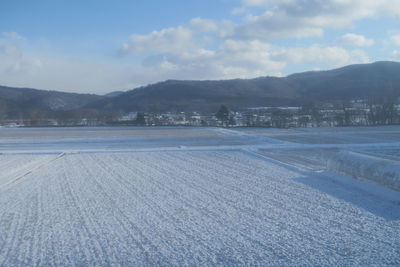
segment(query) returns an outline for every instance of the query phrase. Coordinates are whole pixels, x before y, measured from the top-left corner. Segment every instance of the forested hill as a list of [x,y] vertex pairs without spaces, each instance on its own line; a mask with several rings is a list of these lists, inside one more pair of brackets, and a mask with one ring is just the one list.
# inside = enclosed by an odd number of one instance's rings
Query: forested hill
[[344,101],[356,99],[371,99],[377,101],[384,97],[400,96],[400,63],[394,62],[376,62],[369,64],[359,64],[326,71],[316,71],[300,73],[281,78],[275,77],[263,77],[252,79],[243,79],[208,81],[192,81],[170,80],[131,90],[113,97],[109,97],[89,104],[88,107],[109,110],[166,112],[164,111],[195,111],[212,112],[218,109],[221,104],[225,104],[234,110],[243,109],[248,107],[294,105],[303,105],[309,103]]
[[141,111],[145,112],[192,111],[215,113],[221,104],[225,104],[232,110],[238,110],[250,107],[269,106],[297,106],[324,102],[347,101],[357,99],[368,99],[376,102],[385,98],[397,99],[400,95],[400,63],[394,62],[375,62],[377,63],[352,65],[328,71],[316,71],[300,73],[281,78],[275,77],[263,77],[252,79],[244,79],[205,81],[190,81],[170,80],[123,92],[114,92],[105,96],[89,94],[81,94],[23,88],[16,88],[0,86],[0,120],[9,119],[25,119],[38,112],[44,117],[52,117],[63,112],[83,112],[92,111],[94,116],[99,113]]
[[92,102],[102,100],[103,96],[88,94],[67,93],[63,92],[42,90],[27,88],[19,88],[0,86],[0,119],[29,119],[33,113],[38,113],[48,117],[53,117],[54,113],[79,109],[87,105]]

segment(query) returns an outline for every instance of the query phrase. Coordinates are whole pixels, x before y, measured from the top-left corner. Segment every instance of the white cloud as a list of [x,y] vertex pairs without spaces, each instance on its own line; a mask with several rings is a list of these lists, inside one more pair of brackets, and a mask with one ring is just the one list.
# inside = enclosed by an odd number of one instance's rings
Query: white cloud
[[[145,35],[132,35],[128,43],[124,44],[121,50],[124,53],[137,53],[150,50],[169,51],[187,46],[192,41],[193,35],[198,35],[210,33],[217,38],[265,40],[284,38],[321,37],[324,33],[325,29],[350,27],[354,21],[364,18],[377,16],[383,14],[400,14],[400,7],[387,8],[389,4],[394,4],[394,0],[377,1],[365,0],[281,0],[243,0],[244,7],[236,9],[235,13],[241,12],[247,6],[255,6],[262,10],[261,14],[256,15],[249,13],[244,21],[236,25],[229,20],[219,21],[201,18],[194,18],[187,25],[155,31]],[[359,44],[363,41],[363,46],[369,45],[372,40],[352,40]]]
[[[269,51],[271,45],[254,40],[249,42],[243,41],[225,40],[216,50],[208,50],[203,48],[199,48],[195,50],[183,51],[180,53],[159,55],[148,58],[138,72],[152,73],[167,79],[217,79],[240,78],[247,78],[272,74],[280,74],[280,72],[285,65],[285,63],[272,60],[271,61]],[[153,81],[161,79],[153,78]]]
[[124,44],[120,50],[121,54],[131,54],[147,52],[174,52],[179,51],[183,49],[186,49],[193,44],[191,44],[193,34],[191,30],[183,26],[179,26],[179,27],[163,29],[158,31],[154,31],[149,34],[145,35],[141,35],[135,34],[130,37],[129,42]]
[[205,19],[197,17],[192,19],[189,24],[195,29],[201,32],[217,32],[219,29],[217,22],[216,22],[213,20],[209,19]]
[[12,40],[24,40],[25,38],[17,33],[15,32],[3,32],[2,34],[5,39]]
[[4,75],[17,75],[27,73],[32,73],[36,69],[42,67],[42,62],[38,59],[28,55],[24,55],[20,48],[16,45],[0,39],[0,73]]
[[141,35],[135,34],[130,37],[128,42],[122,45],[119,52],[123,55],[146,53],[176,53],[198,48],[204,40],[211,40],[225,38],[233,34],[235,25],[228,20],[216,21],[208,19],[198,18],[193,18],[188,24],[181,26],[163,29],[146,34]]
[[392,36],[391,35],[391,40],[395,45],[400,46],[400,34],[396,34]]
[[195,18],[190,21],[188,26],[195,34],[210,33],[214,34],[215,36],[216,37],[221,38],[225,38],[231,36],[234,32],[235,24],[232,22],[228,20],[217,21],[208,19],[199,18]]
[[284,14],[278,14],[268,11],[263,14],[258,16],[248,16],[247,21],[244,23],[236,27],[234,37],[240,39],[255,39],[266,40],[277,39],[287,37],[299,38],[306,37],[323,36],[323,29],[313,25],[306,19],[296,19],[296,21]]
[[285,48],[277,49],[272,56],[273,59],[295,64],[314,63],[318,63],[327,64],[335,67],[349,64],[362,63],[366,63],[371,61],[366,54],[361,50],[354,50],[350,51],[343,48],[334,46],[329,46],[313,45],[309,47],[299,48]]
[[[20,40],[30,42],[24,38],[14,38],[17,36],[3,35],[4,39],[0,39],[0,77],[1,85],[6,85],[20,87],[28,87],[42,89],[86,93],[103,93],[119,89],[127,89],[134,85],[131,82],[131,67],[125,66],[102,60],[82,57],[71,57],[41,52],[32,52],[32,46],[29,51],[22,48],[24,46],[19,44]],[[36,51],[43,51],[43,49],[36,49]]]
[[346,45],[351,45],[355,46],[364,47],[370,46],[374,44],[374,40],[370,39],[368,39],[362,35],[360,35],[352,33],[347,33],[339,38],[339,42]]
[[316,36],[321,36],[325,29],[345,28],[353,25],[353,22],[365,18],[377,17],[387,15],[400,15],[400,6],[397,0],[308,0],[242,0],[244,7],[257,7],[263,10],[262,15],[249,15],[246,22],[238,26],[236,33],[239,38],[262,39],[273,39],[285,37],[292,37],[296,38]]
[[394,61],[399,60],[400,60],[400,50],[393,50],[391,56],[392,56],[391,60],[396,60]]
[[352,17],[367,16],[374,16],[383,13],[394,15],[400,14],[400,8],[397,0],[382,0],[378,1],[374,0],[242,0],[243,7],[251,7],[272,8],[278,10],[285,10],[287,14],[306,16],[313,14],[331,13],[353,13]]

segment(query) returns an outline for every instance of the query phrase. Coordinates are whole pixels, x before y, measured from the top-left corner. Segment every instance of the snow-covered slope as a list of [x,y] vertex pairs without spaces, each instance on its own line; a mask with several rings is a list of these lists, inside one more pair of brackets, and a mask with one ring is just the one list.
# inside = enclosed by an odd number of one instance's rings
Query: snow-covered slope
[[[214,129],[140,129],[136,128],[107,130],[86,129],[42,130],[42,136],[32,136],[38,129],[18,129],[0,133],[0,166],[4,170],[0,174],[0,266],[87,266],[222,265],[268,265],[272,266],[293,265],[361,265],[400,265],[400,193],[381,186],[370,184],[323,170],[316,157],[303,161],[300,155],[306,158],[316,151],[336,150],[330,145],[297,144],[274,139],[279,132],[239,133]],[[365,153],[373,148],[384,151],[390,147],[384,139],[374,144],[339,144],[340,148]],[[398,145],[396,141],[391,141],[390,150]],[[286,161],[284,150],[293,157]],[[311,168],[316,162],[319,168]]]

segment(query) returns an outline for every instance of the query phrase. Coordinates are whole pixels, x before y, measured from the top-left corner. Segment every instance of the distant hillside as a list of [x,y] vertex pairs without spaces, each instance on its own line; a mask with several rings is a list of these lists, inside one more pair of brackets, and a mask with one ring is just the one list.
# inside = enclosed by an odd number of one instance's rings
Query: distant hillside
[[48,113],[50,114],[59,111],[75,110],[83,107],[95,101],[98,101],[105,97],[89,94],[84,94],[68,93],[53,91],[40,90],[28,88],[17,88],[2,86],[0,86],[0,119],[23,119],[29,117],[34,112]]
[[105,117],[117,114],[121,111],[128,112],[132,111],[157,112],[195,111],[212,113],[216,112],[221,104],[226,104],[231,110],[238,110],[250,107],[267,106],[297,106],[312,103],[343,101],[355,99],[367,99],[378,100],[383,97],[390,97],[395,98],[400,96],[400,63],[392,62],[378,62],[370,64],[352,65],[328,71],[317,71],[300,73],[281,78],[273,77],[263,77],[252,79],[242,79],[211,81],[188,81],[170,80],[150,85],[125,92],[113,92],[105,96],[48,91],[26,88],[16,88],[0,86],[0,120],[13,119],[39,118],[67,117],[75,119],[89,117],[96,118],[100,116]]
[[371,64],[364,64],[352,65],[337,69],[327,71],[307,72],[291,75],[283,79],[289,82],[304,99],[312,99],[318,101],[347,100],[360,98],[367,99],[381,98],[385,94],[395,92],[399,95],[400,91],[400,63],[394,62],[376,62]]
[[222,103],[227,105],[232,109],[243,109],[248,107],[263,106],[298,105],[313,102],[323,102],[340,101],[363,98],[364,99],[379,98],[390,92],[400,95],[400,63],[394,62],[375,62],[377,63],[352,65],[337,69],[326,71],[317,71],[300,73],[281,78],[273,77],[264,77],[253,79],[241,79],[214,81],[188,81],[170,80],[131,90],[113,97],[106,98],[89,104],[87,107],[110,110],[137,111],[154,111],[158,112],[171,111],[198,111],[215,112]]
[[115,97],[120,95],[124,93],[124,91],[115,91],[105,94],[104,95],[104,96],[109,97]]

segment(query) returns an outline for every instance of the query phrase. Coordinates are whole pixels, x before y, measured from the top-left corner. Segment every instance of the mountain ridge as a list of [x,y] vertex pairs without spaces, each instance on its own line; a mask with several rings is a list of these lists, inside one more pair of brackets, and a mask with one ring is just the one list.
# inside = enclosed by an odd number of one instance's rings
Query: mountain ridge
[[33,113],[50,114],[47,116],[52,117],[53,113],[79,109],[84,107],[90,102],[97,101],[104,97],[92,94],[69,93],[57,91],[28,88],[20,88],[5,86],[0,86],[0,119],[24,119],[29,117]]
[[321,71],[310,71],[292,74],[285,77],[273,77],[269,76],[250,79],[213,80],[169,80],[152,84],[127,91],[115,97],[100,100],[87,105],[92,108],[103,108],[109,110],[121,110],[125,112],[134,111],[152,111],[156,112],[175,111],[196,111],[211,112],[216,110],[220,104],[225,104],[234,109],[242,109],[257,106],[302,105],[306,104],[333,101],[348,101],[354,99],[374,99],[379,98],[388,93],[400,94],[400,62],[380,61],[375,63],[350,65],[336,69]]
[[117,91],[104,95],[69,93],[56,91],[27,88],[17,88],[5,86],[0,86],[0,119],[12,119],[29,117],[31,113],[37,111],[51,115],[58,112],[90,110],[119,113],[132,112],[165,112],[196,111],[206,113],[215,113],[221,104],[226,104],[231,110],[239,110],[251,107],[266,106],[299,106],[314,103],[337,102],[358,99],[378,100],[384,97],[400,97],[400,62],[380,61],[375,63],[350,65],[330,70],[320,71],[310,71],[292,74],[285,77],[275,77],[267,76],[248,79],[213,80],[167,80],[123,92]]

